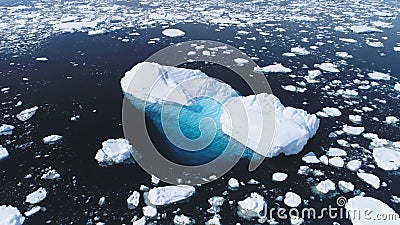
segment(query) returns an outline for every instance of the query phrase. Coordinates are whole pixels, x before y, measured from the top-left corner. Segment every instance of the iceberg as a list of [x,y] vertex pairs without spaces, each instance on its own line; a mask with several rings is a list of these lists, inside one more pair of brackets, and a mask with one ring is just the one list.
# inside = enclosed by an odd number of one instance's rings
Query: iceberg
[[43,138],[43,143],[46,144],[50,145],[55,144],[61,141],[63,137],[59,135],[48,135],[50,136],[45,136],[47,137]]
[[0,160],[2,160],[9,157],[9,153],[8,153],[7,149],[0,145]]
[[1,205],[0,208],[0,224],[5,225],[21,225],[24,223],[25,219],[24,215],[23,217],[22,215],[18,209],[12,206]]
[[40,187],[35,191],[27,195],[26,198],[25,202],[32,204],[36,204],[42,201],[46,198],[48,193],[46,189],[42,187]]
[[238,202],[238,215],[246,219],[258,218],[262,217],[265,212],[264,212],[267,207],[267,204],[265,200],[262,196],[255,192],[254,192],[250,194],[250,196],[243,200]]
[[301,203],[302,202],[301,197],[297,194],[293,192],[287,192],[285,195],[284,203],[288,206],[294,208],[298,207]]
[[279,64],[268,65],[268,66],[263,67],[259,68],[255,68],[255,71],[259,72],[268,73],[289,73],[293,71],[291,69],[286,67],[279,63]]
[[34,107],[26,109],[22,111],[18,114],[16,115],[17,119],[18,119],[23,122],[24,122],[28,120],[34,116],[36,112],[39,108],[40,107],[35,106]]
[[[277,97],[271,94],[261,93],[256,95],[242,96],[230,86],[206,75],[199,70],[186,69],[160,65],[156,63],[143,62],[136,65],[121,78],[121,87],[125,96],[133,106],[145,112],[148,117],[152,119],[157,128],[172,142],[171,146],[175,151],[174,160],[180,157],[184,158],[184,162],[188,164],[207,161],[220,155],[228,144],[238,151],[229,151],[242,155],[241,149],[247,146],[244,157],[250,157],[254,152],[265,157],[273,157],[282,153],[286,155],[296,154],[301,151],[309,139],[315,135],[319,125],[319,119],[314,115],[309,114],[304,110],[283,106]],[[232,118],[243,118],[244,113],[247,114],[248,121],[235,122]],[[269,140],[268,138],[272,139],[270,145],[263,149],[259,145]],[[274,134],[262,136],[264,130],[274,130]],[[187,149],[194,149],[202,151],[184,151]],[[194,157],[193,162],[185,156]],[[265,120],[264,126],[259,122]]]
[[383,31],[374,27],[371,27],[363,25],[358,25],[356,26],[351,26],[350,28],[354,33],[361,34],[380,33],[383,32]]
[[162,31],[162,34],[169,37],[181,37],[185,35],[185,32],[181,31],[183,30],[175,29],[166,29]]
[[11,125],[5,124],[4,124],[0,126],[0,136],[5,135],[11,135],[13,130],[14,130],[15,127]]

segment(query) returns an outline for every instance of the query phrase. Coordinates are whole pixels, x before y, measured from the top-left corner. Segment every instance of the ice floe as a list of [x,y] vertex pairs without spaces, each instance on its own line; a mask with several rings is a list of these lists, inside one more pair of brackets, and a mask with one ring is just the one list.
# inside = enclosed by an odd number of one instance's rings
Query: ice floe
[[[385,203],[377,199],[371,197],[359,196],[355,196],[357,197],[350,198],[347,203],[345,207],[351,221],[353,225],[394,225],[399,224],[400,220],[399,214],[398,214],[391,208]],[[380,220],[377,218],[382,218],[382,216],[393,218],[394,219]]]
[[367,74],[371,79],[378,80],[390,80],[391,76],[388,74],[380,72],[372,72]]
[[284,201],[285,205],[289,206],[290,207],[294,207],[292,208],[298,207],[301,203],[301,197],[297,194],[293,192],[287,192],[285,195]]
[[340,157],[334,157],[329,159],[329,164],[335,167],[342,168],[344,165],[344,160]]
[[46,144],[50,145],[55,144],[61,141],[63,137],[60,135],[50,135],[43,138],[43,143]]
[[239,188],[239,184],[238,180],[234,178],[230,178],[228,181],[228,188],[232,190],[238,189]]
[[320,192],[324,194],[326,194],[331,191],[333,191],[337,188],[335,188],[335,183],[330,180],[331,179],[327,179],[323,181],[322,181],[316,185],[316,189]]
[[180,214],[182,215],[175,215],[173,221],[175,225],[191,225],[195,224],[195,221],[189,217],[184,215],[185,214]]
[[287,179],[288,175],[285,173],[279,172],[275,172],[272,176],[272,181],[281,182]]
[[383,169],[384,170],[398,170],[400,167],[400,152],[394,149],[391,149],[383,147],[378,147],[380,148],[374,148],[373,151],[373,156],[375,161],[379,168]]
[[376,189],[378,189],[380,186],[380,179],[376,175],[368,173],[362,172],[358,172],[357,175],[361,180],[370,185]]
[[0,224],[3,225],[21,225],[24,223],[25,219],[25,218],[16,207],[4,205],[1,205],[0,208]]
[[151,189],[148,193],[147,197],[149,201],[152,205],[159,206],[167,205],[170,204],[178,202],[189,198],[195,193],[195,188],[191,186],[183,185],[178,185],[176,186],[172,186],[158,187]]
[[350,29],[354,32],[360,34],[379,33],[383,32],[383,31],[374,27],[371,27],[362,25],[358,25],[356,26],[351,26]]
[[250,196],[243,200],[238,202],[238,213],[241,217],[249,219],[252,218],[259,218],[264,212],[267,206],[267,204],[265,201],[264,197],[255,192],[254,192],[250,194]]
[[343,193],[347,193],[353,191],[354,191],[354,185],[350,182],[343,181],[339,181],[338,183],[338,187]]
[[48,193],[46,189],[42,187],[40,187],[35,191],[31,193],[26,196],[26,202],[32,204],[36,204],[42,201],[46,198]]
[[134,191],[127,199],[127,204],[129,209],[134,209],[138,206],[140,199],[140,193],[136,191]]
[[313,152],[310,152],[308,153],[302,157],[302,161],[303,161],[309,164],[315,164],[320,163],[320,161]]
[[35,106],[34,107],[26,109],[22,111],[18,114],[16,116],[19,120],[24,122],[28,120],[34,116],[36,112],[39,108],[40,107]]
[[7,149],[0,145],[0,160],[2,160],[9,157],[9,151],[8,153]]
[[162,31],[162,34],[169,37],[181,37],[185,35],[185,32],[179,29],[166,29]]
[[326,72],[335,73],[339,73],[340,71],[336,65],[332,63],[326,62],[319,64],[315,64],[314,67],[318,68]]
[[0,127],[0,136],[3,135],[11,135],[15,127],[13,125],[3,124]]
[[293,71],[289,68],[284,66],[280,63],[277,64],[275,64],[262,67],[258,68],[255,68],[255,71],[266,73],[289,73]]
[[133,162],[132,155],[131,155],[134,150],[132,146],[130,145],[128,140],[124,139],[108,139],[102,143],[102,149],[99,149],[95,157],[99,164],[103,166],[109,166],[114,164],[118,164],[131,160],[131,162]]
[[346,134],[353,135],[359,135],[365,131],[365,128],[363,127],[357,127],[346,125],[343,126],[343,130]]
[[323,111],[318,112],[317,115],[323,117],[338,117],[342,115],[341,111],[339,109],[332,107],[325,107],[321,110]]
[[357,160],[352,160],[348,162],[346,166],[350,171],[357,172],[359,168],[360,168],[362,164],[361,161]]

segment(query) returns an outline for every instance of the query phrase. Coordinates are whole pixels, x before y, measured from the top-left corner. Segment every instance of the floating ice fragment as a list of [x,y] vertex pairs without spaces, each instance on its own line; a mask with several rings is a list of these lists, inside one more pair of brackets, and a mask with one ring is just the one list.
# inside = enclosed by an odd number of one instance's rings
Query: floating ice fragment
[[361,180],[370,185],[376,189],[378,189],[380,186],[380,179],[376,175],[368,173],[362,172],[358,172],[357,175]]
[[256,71],[266,73],[289,73],[293,71],[291,69],[286,67],[279,63],[280,64],[276,64],[265,66],[266,67],[257,68],[253,69]]
[[378,80],[390,80],[391,76],[388,74],[380,72],[372,72],[367,74],[371,79]]
[[329,164],[335,167],[342,168],[344,166],[344,162],[342,158],[340,157],[334,157],[329,159]]
[[23,214],[28,217],[33,215],[40,211],[41,209],[41,207],[39,206],[34,206],[33,208],[28,211],[27,211]]
[[46,144],[50,145],[55,144],[61,141],[63,137],[59,135],[50,135],[48,136],[43,138],[43,143]]
[[102,145],[102,149],[98,150],[98,151],[95,157],[99,164],[103,166],[108,166],[110,165],[122,163],[132,158],[132,157],[131,153],[135,151],[133,148],[126,139],[107,139],[109,140],[103,142]]
[[337,148],[330,148],[326,154],[326,155],[331,157],[346,156],[347,154],[347,152],[341,149]]
[[157,209],[155,207],[151,206],[146,206],[142,208],[143,214],[145,217],[149,218],[153,218],[157,216]]
[[314,67],[318,68],[324,71],[334,73],[339,73],[340,71],[335,64],[331,63],[324,62],[324,63],[319,64],[315,64]]
[[289,206],[290,207],[294,207],[292,208],[298,207],[301,203],[301,197],[297,194],[293,192],[287,192],[285,195],[284,201],[285,205]]
[[300,47],[293,47],[295,48],[291,48],[291,52],[297,55],[309,55],[310,53],[309,51],[304,48]]
[[364,132],[365,128],[363,127],[355,127],[347,125],[345,125],[343,126],[343,130],[346,134],[353,135],[359,135]]
[[362,164],[361,161],[357,160],[352,160],[347,163],[347,167],[350,171],[357,172],[359,168],[360,168]]
[[349,59],[353,58],[353,56],[346,52],[336,52],[336,56],[337,56],[344,59]]
[[173,186],[157,187],[150,190],[147,197],[149,201],[152,205],[159,206],[167,205],[173,203],[181,201],[186,199],[192,196],[195,192],[195,188],[191,186],[183,185],[176,185],[178,186]]
[[36,204],[44,200],[47,196],[47,190],[45,188],[41,187],[37,189],[37,190],[26,196],[26,202],[32,204]]
[[354,32],[360,34],[379,33],[383,32],[382,30],[372,27],[361,25],[357,25],[359,26],[351,26],[350,29]]
[[35,59],[37,60],[36,61],[44,62],[48,61],[48,58],[44,57],[39,57]]
[[0,136],[5,135],[11,135],[13,130],[14,130],[15,127],[11,125],[3,124],[0,127]]
[[28,120],[34,116],[39,107],[35,106],[34,107],[26,109],[22,111],[18,114],[16,116],[20,121],[24,122]]
[[254,192],[250,194],[250,196],[243,200],[238,202],[238,215],[242,217],[248,219],[254,218],[258,218],[262,215],[264,211],[267,206],[267,204],[262,196],[257,193]]
[[285,173],[279,172],[277,172],[273,174],[272,177],[272,181],[281,182],[287,179],[288,175]]
[[342,115],[341,111],[339,109],[332,107],[324,107],[321,112],[318,112],[317,115],[323,117],[338,117]]
[[162,34],[169,37],[181,37],[185,35],[185,32],[181,31],[183,30],[175,29],[166,29],[162,31]]
[[377,148],[373,148],[373,156],[375,161],[378,166],[379,167],[384,170],[398,170],[400,167],[400,152],[394,149],[384,148],[385,147],[381,147]]
[[183,214],[179,215],[175,215],[173,221],[175,225],[191,225],[195,224],[195,221],[190,218],[191,217],[186,216]]
[[335,187],[335,183],[330,180],[331,179],[327,179],[325,180],[320,182],[316,187],[316,189],[320,192],[324,194],[326,194],[330,191],[334,191],[336,189]]
[[313,152],[310,152],[308,153],[302,157],[302,161],[303,161],[309,164],[313,164],[320,163],[320,161]]
[[129,209],[134,209],[138,206],[140,199],[140,193],[136,191],[134,191],[127,199],[127,204]]
[[348,193],[349,192],[354,191],[354,185],[350,182],[343,181],[339,181],[338,184],[339,189],[344,193]]
[[238,180],[234,178],[230,178],[228,182],[228,188],[232,190],[238,189],[239,188],[239,184]]
[[57,180],[61,178],[61,175],[54,169],[50,169],[44,173],[41,177],[41,179],[50,180]]
[[0,160],[2,160],[9,157],[9,153],[8,153],[7,149],[0,145]]

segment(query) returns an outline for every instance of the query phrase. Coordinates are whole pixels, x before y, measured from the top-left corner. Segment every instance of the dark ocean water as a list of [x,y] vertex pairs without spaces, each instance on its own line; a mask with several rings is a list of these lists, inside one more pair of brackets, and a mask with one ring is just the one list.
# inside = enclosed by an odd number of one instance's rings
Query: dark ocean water
[[[313,33],[300,34],[301,27],[294,24],[281,24],[287,31],[283,37],[273,36],[265,38],[270,42],[235,40],[237,28],[227,28],[217,32],[216,26],[197,24],[178,24],[174,26],[185,31],[187,36],[175,39],[164,37],[154,45],[147,44],[149,39],[161,36],[162,27],[139,30],[140,36],[127,36],[133,30],[122,30],[104,35],[90,36],[84,33],[63,34],[45,40],[40,47],[33,49],[30,53],[15,57],[6,54],[0,55],[0,87],[11,87],[10,93],[1,95],[1,102],[5,102],[0,109],[2,117],[0,122],[17,125],[12,137],[0,136],[0,143],[10,151],[10,159],[0,162],[0,189],[1,203],[17,206],[22,212],[29,208],[24,197],[41,186],[48,188],[49,195],[40,205],[46,207],[47,211],[30,217],[25,224],[84,224],[97,216],[108,224],[129,224],[133,216],[141,216],[142,201],[137,209],[129,210],[125,204],[130,191],[137,190],[142,183],[150,186],[150,177],[137,165],[120,165],[104,168],[99,166],[93,157],[105,139],[123,137],[121,122],[121,111],[123,96],[118,82],[125,72],[157,51],[174,43],[188,40],[205,39],[221,41],[237,47],[244,47],[247,54],[261,58],[257,63],[261,66],[279,62],[294,69],[293,74],[307,74],[304,64],[311,68],[314,64],[332,58],[337,47],[334,43],[320,47],[318,53],[305,57],[285,58],[281,55],[297,45],[302,37],[316,37]],[[282,156],[266,160],[261,167],[252,173],[247,172],[248,160],[243,160],[221,180],[196,188],[197,194],[188,202],[159,209],[161,213],[167,213],[167,218],[159,220],[158,224],[172,224],[173,212],[177,210],[195,219],[198,224],[202,224],[213,216],[205,211],[209,207],[207,198],[222,194],[227,188],[227,181],[231,176],[245,182],[254,177],[266,186],[247,185],[235,192],[229,191],[225,199],[239,201],[253,191],[265,194],[267,202],[273,206],[287,207],[281,202],[276,203],[275,198],[293,190],[305,199],[310,199],[308,205],[320,208],[336,204],[336,198],[321,197],[311,191],[319,178],[310,178],[296,175],[298,167],[302,165],[301,156],[310,151],[318,152],[321,148],[328,148],[332,142],[328,137],[329,132],[340,128],[340,121],[352,112],[344,110],[340,119],[323,119],[317,134],[300,154],[288,157]],[[394,78],[392,82],[398,81],[400,73],[399,54],[390,49],[400,41],[398,34],[400,21],[398,17],[394,28],[377,35],[390,37],[385,43],[386,47],[379,50],[358,45],[343,45],[339,50],[351,52],[354,58],[347,61],[339,75],[323,76],[327,80],[341,79],[344,83],[355,79],[360,72],[387,69]],[[270,75],[268,79],[275,95],[286,105],[302,108],[313,114],[325,106],[346,100],[340,97],[334,99],[321,93],[319,85],[309,85],[307,93],[293,93],[283,90],[281,86],[302,79],[281,75]],[[376,190],[362,182],[352,173],[345,169],[316,165],[333,181],[348,180],[354,183],[356,188],[382,200],[398,212],[399,206],[385,199],[390,197],[387,193],[400,195],[398,174],[377,170],[373,172],[389,185]],[[396,140],[400,139],[400,127],[379,125],[371,116],[362,121],[367,132],[378,133],[381,137]],[[398,115],[399,100],[393,93],[375,92],[368,96],[387,100],[387,104],[371,113],[379,117],[382,113]],[[36,115],[26,123],[20,122],[14,117],[3,119],[4,114],[15,115],[23,108],[15,108],[16,98],[22,101],[24,108],[36,105],[40,107]],[[243,220],[236,215],[236,203],[232,205],[225,203],[221,210],[222,224],[256,224],[256,222]],[[50,166],[54,168],[62,175],[62,181],[40,181],[41,170]],[[41,138],[54,133],[64,136],[62,143],[52,146],[43,145]],[[240,91],[242,83],[229,75],[213,74],[212,69],[203,68],[210,76],[223,77]],[[290,177],[283,183],[271,182],[271,175],[277,171],[287,172]],[[332,33],[320,41],[332,40],[338,44],[342,33]],[[308,221],[309,224],[332,224],[332,219],[325,218],[317,221]],[[98,199],[104,195],[107,199],[105,206],[98,206]],[[40,56],[46,56],[50,60],[44,63],[34,60]],[[361,35],[349,33],[346,37],[359,40]],[[354,136],[354,142],[367,145],[365,140]],[[131,42],[123,43],[118,37],[129,37]],[[69,121],[73,115],[81,115],[79,121]],[[336,221],[342,224],[351,224],[348,220]],[[256,35],[255,26],[247,29]],[[290,224],[289,220],[282,220],[279,224]],[[33,178],[23,179],[28,174],[33,174]],[[369,104],[360,99],[360,106]],[[344,195],[337,192],[328,197]],[[28,77],[30,81],[23,81],[22,77]],[[380,56],[379,52],[386,53],[385,57]],[[353,197],[351,192],[343,196]],[[312,44],[303,43],[305,48]],[[267,50],[258,52],[264,46]]]

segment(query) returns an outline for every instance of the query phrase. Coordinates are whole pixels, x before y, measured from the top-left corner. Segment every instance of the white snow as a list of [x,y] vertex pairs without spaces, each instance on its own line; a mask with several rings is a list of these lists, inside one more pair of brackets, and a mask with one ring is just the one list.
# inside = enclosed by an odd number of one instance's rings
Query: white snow
[[376,175],[368,173],[362,172],[358,172],[357,175],[361,180],[370,185],[376,189],[378,189],[380,186],[380,179]]
[[238,202],[238,215],[244,218],[257,218],[263,213],[265,208],[267,207],[267,203],[265,201],[264,197],[255,192],[254,192],[250,194],[250,196],[243,200]]
[[367,74],[371,79],[378,80],[390,80],[391,76],[388,74],[380,72],[372,72]]
[[238,180],[234,178],[230,178],[228,182],[228,188],[232,190],[234,190],[238,188],[239,188],[239,184]]
[[291,69],[284,66],[280,63],[276,64],[275,64],[262,67],[258,67],[254,69],[254,70],[258,72],[269,73],[289,73],[293,71]]
[[181,201],[186,199],[192,196],[195,192],[195,188],[191,186],[183,185],[176,185],[178,186],[173,186],[157,187],[150,190],[147,197],[149,201],[152,205],[159,206],[166,205]]
[[302,161],[303,161],[309,164],[313,164],[320,163],[320,161],[313,152],[310,152],[308,153],[302,157]]
[[382,30],[372,27],[362,25],[359,25],[355,26],[351,26],[350,29],[354,32],[360,34],[377,33],[383,32]]
[[9,151],[8,153],[7,149],[0,145],[0,160],[2,160],[9,157]]
[[338,184],[339,189],[344,193],[348,193],[349,192],[354,191],[354,185],[350,182],[343,181],[339,181]]
[[[399,215],[391,208],[385,203],[377,199],[371,197],[359,196],[355,196],[357,197],[350,198],[347,203],[345,207],[351,221],[353,225],[398,225],[400,221]],[[395,219],[380,220],[376,220],[383,217],[390,217]]]
[[63,137],[59,135],[50,135],[44,138],[43,139],[43,143],[46,144],[52,145],[53,144],[57,143],[61,141]]
[[320,182],[316,187],[316,189],[320,192],[324,194],[326,194],[330,191],[334,191],[336,189],[335,187],[335,183],[330,180],[331,179],[327,179],[325,180]]
[[44,200],[47,196],[47,190],[45,188],[41,187],[35,191],[26,196],[26,202],[32,204],[36,204]]
[[315,64],[314,67],[318,68],[326,72],[335,73],[339,73],[340,71],[335,64],[326,62],[319,64]]
[[355,172],[357,172],[359,168],[360,168],[362,164],[361,161],[357,160],[352,160],[347,163],[347,168],[352,171]]
[[18,114],[16,116],[20,121],[24,122],[28,120],[34,116],[36,112],[39,108],[40,107],[35,106],[34,107],[26,109],[22,111]]
[[363,127],[357,127],[346,125],[343,126],[343,130],[346,134],[353,135],[359,135],[365,131],[365,128]]
[[140,193],[138,191],[134,191],[127,199],[127,204],[129,209],[134,209],[138,206],[140,199]]
[[0,136],[5,135],[11,135],[15,127],[13,125],[3,124],[0,127]]
[[190,225],[194,224],[194,222],[190,217],[186,216],[183,214],[179,215],[175,215],[173,221],[175,225]]
[[122,163],[132,157],[131,152],[132,151],[134,151],[133,148],[126,139],[108,139],[102,143],[102,149],[99,149],[95,157],[99,164],[105,166]]
[[284,201],[285,205],[286,205],[293,208],[298,207],[301,203],[301,197],[297,194],[293,192],[287,192],[285,195]]
[[393,149],[392,149],[381,147],[377,148],[373,148],[373,156],[375,161],[378,166],[379,167],[384,170],[398,170],[400,167],[400,151]]
[[162,34],[169,37],[181,37],[185,35],[185,32],[181,30],[177,29],[166,29],[162,31]]
[[287,179],[288,175],[285,173],[279,172],[275,172],[272,176],[272,181],[281,182]]
[[1,205],[0,208],[0,224],[3,225],[21,225],[24,223],[25,219],[25,218],[16,207],[4,205]]

